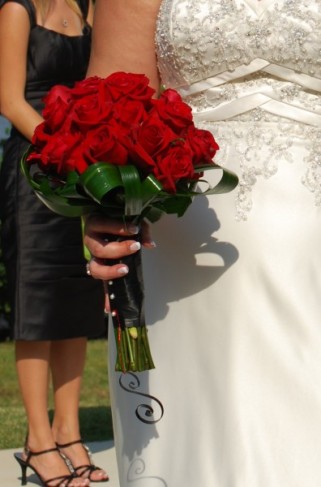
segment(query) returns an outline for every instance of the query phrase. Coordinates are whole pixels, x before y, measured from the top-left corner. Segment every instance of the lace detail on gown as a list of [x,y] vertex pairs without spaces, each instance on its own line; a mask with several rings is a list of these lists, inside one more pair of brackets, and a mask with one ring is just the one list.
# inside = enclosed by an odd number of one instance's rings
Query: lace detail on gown
[[165,85],[177,88],[193,108],[195,119],[199,126],[212,129],[221,147],[217,161],[223,165],[228,159],[229,146],[233,144],[233,157],[239,161],[239,172],[240,182],[237,199],[237,218],[245,220],[252,205],[253,188],[259,177],[268,178],[275,174],[280,163],[295,160],[294,140],[304,147],[306,170],[302,177],[302,182],[315,196],[316,205],[321,204],[321,3],[313,0],[304,3],[300,0],[216,0],[212,1],[204,0],[164,0],[160,10],[156,39],[160,72]]

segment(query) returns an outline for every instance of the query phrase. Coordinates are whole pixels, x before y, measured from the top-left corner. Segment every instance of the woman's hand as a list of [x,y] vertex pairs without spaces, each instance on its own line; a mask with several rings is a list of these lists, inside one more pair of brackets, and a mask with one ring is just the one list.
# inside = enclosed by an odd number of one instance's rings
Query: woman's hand
[[[105,260],[112,259],[119,259],[123,257],[137,252],[141,247],[140,243],[130,237],[137,234],[139,230],[137,226],[130,224],[125,225],[124,222],[105,218],[100,215],[91,215],[86,218],[85,225],[85,230],[84,243],[93,257],[88,264],[88,272],[96,279],[108,280],[118,278],[124,276],[129,271],[125,264],[121,263],[113,265],[108,265]],[[149,225],[144,221],[141,226],[142,240],[143,246],[147,248],[154,248],[155,244],[151,238]],[[107,234],[112,234],[122,236],[128,236],[128,240],[123,240],[119,242],[105,240]]]
[[[129,224],[125,225],[120,221],[108,219],[100,215],[91,215],[86,218],[85,222],[84,239],[84,243],[93,257],[87,265],[87,271],[92,277],[106,281],[122,277],[128,273],[128,267],[124,264],[108,265],[108,259],[118,259],[136,252],[140,249],[141,244],[134,239],[129,237],[137,234],[141,229],[141,236],[142,244],[147,248],[154,248],[155,244],[151,238],[149,225],[143,221],[140,229],[137,226]],[[128,240],[122,240],[121,242],[109,241],[105,238],[107,234],[112,234],[122,236],[128,235]],[[105,311],[110,312],[109,297],[106,292],[105,301]]]

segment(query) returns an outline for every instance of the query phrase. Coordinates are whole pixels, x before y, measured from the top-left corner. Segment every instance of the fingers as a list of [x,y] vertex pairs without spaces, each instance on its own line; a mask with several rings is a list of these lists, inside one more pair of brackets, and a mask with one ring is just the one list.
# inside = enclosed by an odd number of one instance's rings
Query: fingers
[[151,228],[149,224],[145,221],[144,220],[141,224],[141,237],[142,245],[147,248],[155,248],[156,246],[155,242],[152,240],[151,233]]
[[119,259],[128,255],[130,255],[136,252],[141,248],[141,244],[135,240],[127,240],[118,242],[112,241],[110,242],[100,238],[101,237],[92,237],[86,236],[84,239],[84,243],[89,250],[92,256],[93,256],[97,259],[103,260],[106,259]]
[[85,222],[85,233],[92,234],[105,234],[126,235],[134,235],[138,233],[139,227],[128,222],[123,222],[119,220],[109,219],[101,215],[97,214],[93,214],[86,217]]
[[[85,230],[84,243],[94,257],[98,259],[117,259],[133,253],[140,249],[140,244],[134,239],[130,239],[131,234],[133,236],[137,234],[139,230],[137,226],[129,224],[127,225],[120,221],[114,220],[109,220],[99,215],[92,215],[86,219],[85,226]],[[128,235],[129,239],[118,242],[110,241],[109,243],[105,236],[109,234],[124,236]]]
[[[142,238],[142,244],[149,249],[155,247],[155,243],[151,240],[150,227],[146,222],[143,221],[140,228],[133,224],[116,220],[112,220],[100,215],[91,215],[86,218],[85,224],[84,243],[93,257],[87,265],[87,273],[97,279],[109,280],[121,277],[128,273],[128,267],[123,263],[108,265],[108,260],[113,259],[120,259],[136,252],[141,248],[141,244],[135,239],[130,237],[137,235],[141,227]],[[117,241],[107,241],[108,234],[124,236],[128,235],[128,239]]]
[[128,272],[128,267],[123,263],[112,265],[108,265],[103,259],[92,258],[87,265],[88,273],[96,279],[110,280],[125,276]]

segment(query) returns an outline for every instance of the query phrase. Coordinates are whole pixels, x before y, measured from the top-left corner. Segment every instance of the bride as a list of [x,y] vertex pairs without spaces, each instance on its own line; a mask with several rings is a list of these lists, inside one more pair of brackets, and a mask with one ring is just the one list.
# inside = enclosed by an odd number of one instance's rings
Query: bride
[[220,146],[217,162],[237,173],[240,180],[239,188],[232,193],[196,200],[182,219],[166,217],[152,227],[157,249],[144,255],[146,298],[146,317],[156,369],[137,375],[114,373],[113,343],[111,347],[110,378],[116,446],[121,486],[210,487],[319,487],[321,475],[321,319],[321,174],[321,0],[205,0],[97,0],[92,54],[89,75],[104,75],[121,70],[147,74],[156,89],[160,84],[177,89],[192,107],[197,125],[212,131]]

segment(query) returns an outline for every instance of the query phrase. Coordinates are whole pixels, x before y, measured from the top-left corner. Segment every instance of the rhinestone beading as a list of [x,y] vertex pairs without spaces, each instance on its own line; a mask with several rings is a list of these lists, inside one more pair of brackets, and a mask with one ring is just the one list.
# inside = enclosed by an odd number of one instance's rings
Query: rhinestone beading
[[[249,66],[252,61],[258,59],[265,60],[272,65],[281,67],[294,74],[286,80],[261,70],[226,82],[189,96],[185,99],[192,107],[195,115],[228,105],[247,96],[262,94],[290,109],[297,109],[308,114],[321,115],[321,92],[308,88],[294,78],[297,73],[321,80],[321,2],[314,0],[277,0],[269,3],[263,14],[257,15],[244,0],[164,0],[160,8],[156,37],[159,67],[164,85],[179,89],[225,73],[232,73],[240,66]],[[213,122],[209,119],[198,122],[200,128],[211,128],[220,146],[217,162],[225,165],[232,140],[234,155],[239,161],[239,185],[236,206],[236,216],[238,220],[246,220],[253,205],[256,181],[260,178],[271,178],[278,170],[279,164],[295,162],[295,143],[304,144],[305,172],[302,176],[302,184],[314,194],[316,204],[321,207],[321,126],[310,124],[299,119],[293,120],[286,114],[270,113],[262,104],[231,117],[227,120]]]

